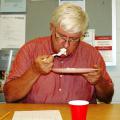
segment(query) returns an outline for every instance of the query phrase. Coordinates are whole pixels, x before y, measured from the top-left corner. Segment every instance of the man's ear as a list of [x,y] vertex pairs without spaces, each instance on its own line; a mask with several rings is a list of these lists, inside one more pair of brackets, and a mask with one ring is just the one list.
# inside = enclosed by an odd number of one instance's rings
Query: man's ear
[[53,23],[50,23],[50,31],[53,32],[55,31],[55,27],[54,27]]

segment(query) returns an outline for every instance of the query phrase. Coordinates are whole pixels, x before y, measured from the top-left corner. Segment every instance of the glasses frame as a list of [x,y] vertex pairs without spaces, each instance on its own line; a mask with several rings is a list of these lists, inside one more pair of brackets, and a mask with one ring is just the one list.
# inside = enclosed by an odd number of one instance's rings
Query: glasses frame
[[58,41],[68,42],[72,43],[76,43],[80,42],[80,37],[77,38],[73,37],[67,37],[63,36],[60,34],[56,32],[55,31],[55,36]]

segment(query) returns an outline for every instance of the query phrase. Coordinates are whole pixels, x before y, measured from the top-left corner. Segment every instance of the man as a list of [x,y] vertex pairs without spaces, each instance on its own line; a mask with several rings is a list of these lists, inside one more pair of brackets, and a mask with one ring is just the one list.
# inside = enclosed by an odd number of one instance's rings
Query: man
[[[64,4],[58,7],[53,13],[50,24],[51,36],[46,37],[38,38],[27,43],[20,49],[13,64],[8,78],[4,86],[4,90],[5,96],[7,102],[12,102],[35,103],[67,103],[68,101],[78,99],[87,100],[91,103],[96,103],[96,99],[106,103],[110,102],[112,98],[114,90],[112,81],[106,70],[105,64],[99,52],[95,48],[88,44],[80,40],[83,36],[87,28],[88,24],[88,19],[87,15],[80,7],[70,3]],[[67,73],[65,74],[53,72],[53,68],[94,68],[99,69],[94,71],[78,74],[73,74]],[[66,55],[62,55],[59,57],[53,57],[52,54],[58,53],[62,47],[67,50]]]

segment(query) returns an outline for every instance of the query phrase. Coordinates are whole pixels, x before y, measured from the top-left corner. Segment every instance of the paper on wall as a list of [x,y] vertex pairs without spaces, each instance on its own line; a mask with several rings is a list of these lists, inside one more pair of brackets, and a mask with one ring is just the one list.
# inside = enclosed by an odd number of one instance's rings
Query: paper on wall
[[64,4],[62,3],[67,3],[67,2],[75,4],[81,7],[85,10],[85,0],[59,0],[59,5]]
[[26,18],[25,14],[3,14],[5,15],[0,15],[0,49],[3,48],[20,48],[25,42],[25,28]]

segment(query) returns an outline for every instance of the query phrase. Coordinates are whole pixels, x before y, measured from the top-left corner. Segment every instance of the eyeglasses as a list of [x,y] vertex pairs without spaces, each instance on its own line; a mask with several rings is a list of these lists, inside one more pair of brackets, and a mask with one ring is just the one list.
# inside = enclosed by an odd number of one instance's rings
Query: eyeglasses
[[75,38],[71,37],[70,39],[70,37],[68,38],[60,34],[56,33],[55,33],[57,40],[60,41],[67,42],[76,43],[80,41],[80,38]]

